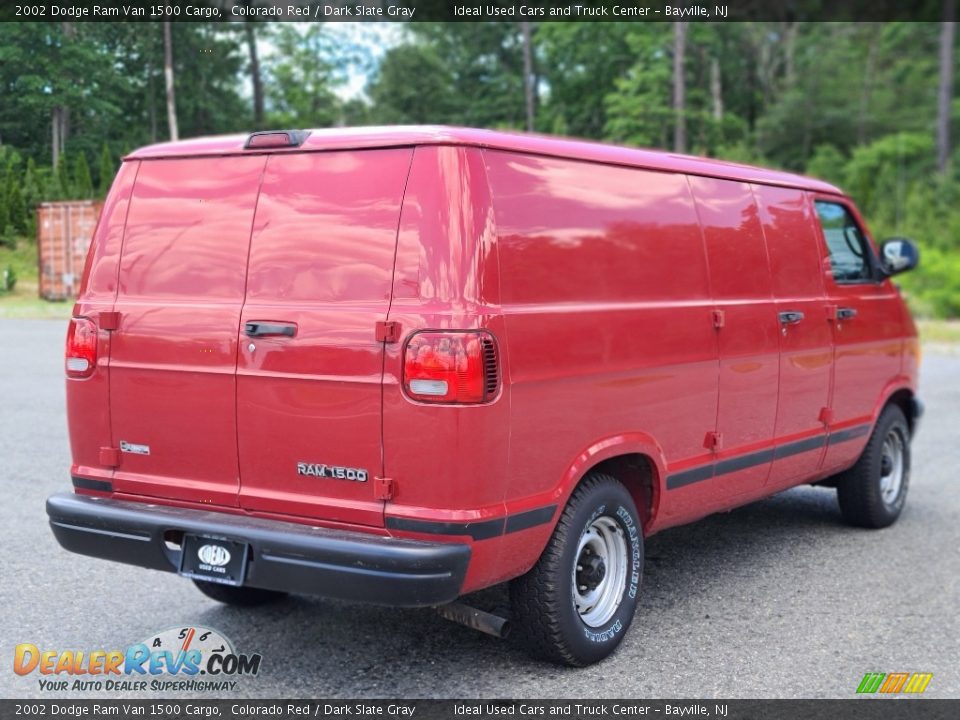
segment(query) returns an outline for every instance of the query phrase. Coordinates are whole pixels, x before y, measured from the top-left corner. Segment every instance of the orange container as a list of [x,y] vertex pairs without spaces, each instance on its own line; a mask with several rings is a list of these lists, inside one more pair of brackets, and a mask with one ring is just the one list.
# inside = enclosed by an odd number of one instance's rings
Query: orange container
[[102,203],[95,201],[59,201],[40,204],[37,209],[38,252],[39,272],[39,297],[49,300],[74,299],[78,293],[85,260],[101,210]]

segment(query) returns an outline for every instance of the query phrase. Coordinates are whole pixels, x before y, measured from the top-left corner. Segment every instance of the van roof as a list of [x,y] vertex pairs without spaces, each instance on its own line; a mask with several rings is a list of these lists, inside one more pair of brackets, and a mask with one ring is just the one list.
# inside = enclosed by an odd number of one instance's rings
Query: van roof
[[793,187],[834,194],[844,194],[837,187],[822,181],[795,174],[706,158],[645,149],[629,148],[597,142],[526,133],[443,126],[382,126],[376,127],[337,128],[312,130],[304,142],[297,148],[244,149],[249,134],[208,137],[150,145],[133,151],[125,160],[178,157],[234,155],[270,152],[314,152],[318,151],[424,145],[463,145],[649,169],[737,180],[762,184]]

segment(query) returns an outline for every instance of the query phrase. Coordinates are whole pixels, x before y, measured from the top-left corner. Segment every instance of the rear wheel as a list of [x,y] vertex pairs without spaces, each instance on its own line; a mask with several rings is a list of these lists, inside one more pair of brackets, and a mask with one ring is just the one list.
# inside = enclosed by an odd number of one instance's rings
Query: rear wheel
[[287,595],[283,592],[251,587],[237,586],[194,580],[196,587],[206,596],[219,602],[233,606],[250,607],[263,605],[278,601]]
[[552,662],[574,666],[585,666],[605,658],[618,646],[631,623],[635,611],[643,564],[642,529],[634,502],[624,487],[612,476],[592,472],[577,488],[564,511],[542,556],[530,572],[512,582],[510,590],[514,636],[529,654]]
[[851,525],[869,528],[882,528],[890,525],[897,520],[904,506],[909,484],[910,466],[910,438],[909,427],[901,409],[895,405],[889,405],[882,412],[870,439],[861,456],[853,467],[838,477],[837,486],[839,506],[844,520]]

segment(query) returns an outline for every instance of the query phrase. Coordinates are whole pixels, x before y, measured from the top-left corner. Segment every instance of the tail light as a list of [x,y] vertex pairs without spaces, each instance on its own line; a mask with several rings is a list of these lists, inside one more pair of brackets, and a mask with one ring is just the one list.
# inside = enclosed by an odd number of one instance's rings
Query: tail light
[[404,359],[403,382],[404,388],[409,397],[420,402],[454,404],[473,404],[487,402],[496,395],[499,384],[499,366],[496,346],[492,336],[485,332],[421,332],[412,336],[406,347]]
[[85,318],[73,318],[70,322],[66,339],[65,366],[67,376],[73,378],[80,378],[89,377],[94,371],[97,360],[98,328],[94,322]]

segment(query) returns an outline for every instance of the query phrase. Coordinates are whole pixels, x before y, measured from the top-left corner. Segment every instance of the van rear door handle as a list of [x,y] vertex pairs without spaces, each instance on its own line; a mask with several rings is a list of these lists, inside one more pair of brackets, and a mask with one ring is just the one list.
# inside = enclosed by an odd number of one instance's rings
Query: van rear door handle
[[779,313],[779,319],[781,324],[798,324],[804,317],[804,313],[799,311],[785,311]]
[[853,319],[857,314],[857,310],[854,308],[850,308],[847,307],[843,308],[839,308],[836,313],[837,320]]
[[294,337],[296,333],[296,325],[293,323],[284,323],[253,321],[245,322],[244,330],[245,334],[250,337],[281,336]]

